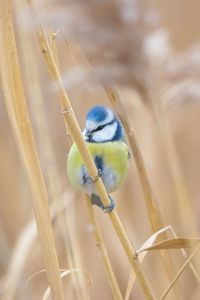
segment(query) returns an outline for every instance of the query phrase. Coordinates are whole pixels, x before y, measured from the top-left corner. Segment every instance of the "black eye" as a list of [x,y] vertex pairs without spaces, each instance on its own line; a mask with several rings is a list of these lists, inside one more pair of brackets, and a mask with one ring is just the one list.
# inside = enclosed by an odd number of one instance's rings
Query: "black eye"
[[93,132],[91,133],[96,132],[104,128],[107,124],[103,125],[101,125],[97,127],[97,128],[92,131]]
[[98,131],[109,125],[113,124],[114,122],[114,120],[112,120],[112,121],[106,124],[98,126],[96,129],[91,132],[94,132]]
[[106,125],[102,125],[98,126],[95,130],[96,131],[103,129]]

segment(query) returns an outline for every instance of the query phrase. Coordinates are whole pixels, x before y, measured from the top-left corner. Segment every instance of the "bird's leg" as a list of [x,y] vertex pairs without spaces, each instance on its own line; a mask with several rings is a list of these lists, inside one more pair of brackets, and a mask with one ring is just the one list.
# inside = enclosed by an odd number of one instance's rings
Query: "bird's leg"
[[101,169],[97,169],[97,174],[95,178],[90,180],[93,182],[91,183],[95,183],[102,175],[102,170]]
[[108,195],[110,200],[110,204],[106,207],[102,204],[101,208],[104,212],[105,213],[109,213],[113,210],[115,206],[115,202],[114,201],[110,196],[111,195]]
[[85,169],[86,168],[81,169],[83,170],[82,181],[81,183],[83,186],[89,184],[94,184],[102,175],[102,171],[101,169],[97,169],[97,173],[98,172],[95,178],[93,179],[90,177]]

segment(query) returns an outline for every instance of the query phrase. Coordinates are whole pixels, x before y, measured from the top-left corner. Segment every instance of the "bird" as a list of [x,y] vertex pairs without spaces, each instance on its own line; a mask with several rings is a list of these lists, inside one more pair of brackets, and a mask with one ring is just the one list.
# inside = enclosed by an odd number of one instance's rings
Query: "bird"
[[[87,145],[91,155],[95,163],[98,173],[97,177],[94,179],[91,178],[78,149],[75,143],[72,145],[67,158],[67,173],[70,183],[77,189],[87,193],[90,197],[92,204],[100,207],[105,212],[111,212],[115,206],[115,203],[110,194],[118,189],[125,179],[128,171],[128,161],[130,157],[128,147],[125,141],[125,136],[124,129],[121,122],[115,113],[111,109],[102,105],[98,105],[91,108],[86,115],[86,124],[85,128],[82,132],[83,137]],[[110,199],[110,203],[106,208],[103,204],[95,188],[95,181],[101,177],[107,192]]]

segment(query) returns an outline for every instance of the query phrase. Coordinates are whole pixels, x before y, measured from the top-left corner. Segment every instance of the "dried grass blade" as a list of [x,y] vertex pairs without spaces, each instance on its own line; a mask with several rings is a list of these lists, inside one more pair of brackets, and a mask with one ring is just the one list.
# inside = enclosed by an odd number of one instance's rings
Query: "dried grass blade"
[[[192,271],[198,282],[199,284],[200,282],[200,274],[199,276],[198,272],[192,262],[191,263],[191,260],[189,264]],[[182,248],[181,251],[183,255],[187,260],[188,256],[188,255],[186,251],[184,251],[186,250]],[[177,236],[172,226],[170,226],[170,230],[172,234],[176,239],[177,237]]]
[[160,300],[164,300],[170,291],[173,286],[179,278],[185,269],[191,261],[192,259],[200,248],[200,242],[196,247],[192,253],[188,258],[179,271],[170,283],[170,284],[166,290],[161,297]]
[[169,239],[158,243],[152,246],[144,248],[138,251],[138,253],[141,253],[143,251],[159,250],[174,249],[189,248],[194,247],[198,244],[200,243],[200,238],[176,238],[172,239]]
[[[61,274],[61,278],[65,278],[64,277],[75,272],[81,272],[85,274],[88,278],[89,286],[89,296],[93,282],[91,275],[88,272],[80,270],[81,269],[75,268],[77,269],[71,269],[67,270],[63,269],[60,270]],[[36,277],[41,274],[46,272],[46,270],[41,270],[31,275],[27,280],[26,285],[27,285]],[[50,295],[50,287],[48,287],[45,292],[42,298],[42,300],[47,300]],[[90,299],[90,296],[87,298]]]
[[109,283],[111,287],[114,299],[118,300],[122,300],[123,299],[113,271],[112,266],[110,260],[108,256],[107,249],[106,249],[102,234],[96,219],[92,205],[89,197],[87,194],[83,194],[84,199],[87,207],[89,218],[90,221],[94,229],[94,233],[96,241],[96,243],[100,250],[101,251],[104,264]]
[[[161,234],[171,228],[171,226],[166,226],[168,227],[163,228],[155,233],[146,241],[145,242],[137,252],[138,253],[140,253],[142,250],[143,249],[147,247],[153,246],[153,245],[157,238],[158,239]],[[130,296],[133,286],[134,282],[136,278],[134,273],[132,272],[131,271],[129,278],[126,290],[125,299],[126,300],[128,300]],[[139,262],[142,263],[148,253],[149,252],[142,252],[141,255],[138,256]]]
[[51,289],[53,299],[59,300],[64,299],[64,296],[60,277],[58,261],[51,223],[48,204],[48,200],[44,181],[37,152],[29,116],[21,77],[15,40],[12,17],[12,9],[10,1],[1,0],[0,3],[0,42],[1,46],[0,57],[0,70],[5,102],[9,118],[19,151],[24,163],[33,195],[33,204],[35,216],[38,228],[44,262],[47,270],[47,275]]
[[[48,126],[48,119],[46,113],[46,102],[43,96],[41,78],[38,67],[39,68],[35,53],[35,50],[32,45],[35,40],[35,35],[34,37],[21,24],[19,19],[20,32],[19,32],[21,48],[23,56],[24,66],[27,83],[26,85],[30,100],[30,107],[32,111],[32,117],[35,125],[38,129],[38,135],[37,135],[39,143],[43,147],[40,147],[40,152],[43,157],[43,160],[45,164],[47,185],[48,185],[48,193],[50,197],[55,203],[55,209],[57,213],[57,221],[59,228],[59,232],[61,232],[64,243],[64,249],[68,258],[68,266],[70,270],[75,268],[82,269],[82,260],[80,248],[77,244],[77,236],[76,227],[73,221],[76,213],[71,200],[70,215],[68,212],[67,218],[63,212],[63,209],[59,209],[59,206],[63,207],[63,203],[66,203],[66,198],[61,196],[63,188],[60,176],[55,159],[55,154],[53,148],[50,132]],[[83,300],[87,299],[87,293],[88,293],[84,278],[82,273],[76,272],[72,277],[76,298]],[[22,9],[27,6],[26,0],[16,1],[15,5],[16,11],[20,17],[21,8]],[[68,192],[68,200],[70,197],[69,190]],[[30,65],[32,65],[30,73]]]
[[[133,288],[134,283],[136,278],[135,273],[134,273],[131,271],[128,282],[125,295],[125,300],[128,300],[130,298],[131,292]],[[148,253],[149,252],[142,252],[140,256],[138,258],[139,262],[142,263]]]
[[[93,282],[91,277],[89,273],[88,272],[84,272],[78,269],[69,269],[71,270],[66,270],[61,273],[61,278],[65,278],[64,277],[71,274],[75,272],[83,272],[86,276],[87,274],[89,285],[89,297],[86,299],[90,300],[91,298],[91,290]],[[42,298],[42,300],[47,300],[50,294],[50,287],[48,287],[45,292]]]
[[[158,231],[159,229],[164,227],[164,222],[160,211],[152,190],[151,185],[149,181],[142,154],[138,145],[136,137],[130,121],[128,116],[121,101],[120,95],[112,90],[107,92],[108,97],[120,118],[124,126],[130,144],[131,150],[133,154],[139,177],[144,197],[145,202],[147,209],[149,221],[153,232]],[[161,260],[166,273],[171,281],[173,277],[174,271],[174,266],[173,262],[169,253],[165,253],[161,251],[160,254]],[[180,293],[176,286],[174,292],[177,299],[179,299],[179,295]]]
[[156,232],[148,238],[145,242],[140,248],[137,252],[138,253],[142,252],[145,249],[149,247],[152,247],[157,239],[159,239],[163,232],[168,231],[166,230],[170,229],[170,226],[167,226],[163,228]]

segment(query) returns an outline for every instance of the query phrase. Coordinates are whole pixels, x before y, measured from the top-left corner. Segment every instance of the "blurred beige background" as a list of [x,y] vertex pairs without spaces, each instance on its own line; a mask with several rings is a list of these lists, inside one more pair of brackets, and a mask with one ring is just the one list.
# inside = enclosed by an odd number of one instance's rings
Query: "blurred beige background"
[[[200,59],[200,21],[199,17],[200,1],[167,0],[169,1],[143,1],[141,11],[149,12],[148,18],[157,19],[155,29],[166,34],[166,41],[159,38],[153,42],[153,54],[148,57],[151,70],[142,69],[138,82],[146,78],[153,90],[154,99],[153,104],[157,109],[153,110],[151,105],[140,93],[134,85],[127,87],[121,79],[117,80],[117,87],[120,91],[124,106],[132,123],[154,193],[166,225],[171,225],[178,236],[183,237],[199,236],[200,228],[199,214],[200,150],[200,85],[199,81]],[[17,43],[24,85],[38,150],[44,174],[50,202],[66,206],[65,210],[56,214],[53,223],[60,265],[64,269],[69,269],[69,261],[65,246],[67,242],[65,234],[65,223],[60,223],[59,219],[67,220],[79,259],[84,270],[90,273],[92,280],[92,299],[113,299],[106,277],[101,258],[97,250],[88,220],[86,208],[80,194],[75,192],[68,183],[66,172],[66,159],[70,145],[66,134],[57,91],[49,75],[38,46],[33,27],[26,28],[26,9],[22,1],[14,1],[13,8]],[[0,294],[12,260],[16,246],[33,217],[30,187],[13,137],[3,100],[2,90],[0,92],[0,155],[1,159],[0,178]],[[77,66],[84,66],[82,70],[88,71],[94,61],[94,68],[99,61],[92,56],[97,52],[84,51],[85,42],[75,36],[69,38],[69,46],[64,42],[62,36],[58,34],[57,40],[62,72],[67,91],[81,128],[84,128],[85,116],[89,108],[97,104],[110,105],[100,78],[96,85],[91,84],[91,79],[86,76],[80,82],[78,77],[83,73],[76,71]],[[151,234],[150,226],[133,156],[131,156],[128,178],[121,189],[113,195],[117,205],[116,209],[134,246],[138,249]],[[29,276],[43,268],[39,244],[37,237],[25,257],[25,262],[20,274],[13,299],[41,299],[47,285],[45,274],[37,275],[25,288],[25,283]],[[124,296],[130,272],[130,268],[108,218],[95,207],[95,212],[100,223],[116,276]],[[163,270],[158,252],[150,252],[144,261],[144,268],[157,295],[160,296],[169,283]],[[197,281],[188,267],[179,280],[181,294],[180,299],[200,299],[200,290]],[[58,14],[48,21],[63,31],[66,39],[69,33],[65,29],[65,18],[61,17],[59,22],[59,12],[65,13],[73,4],[69,1],[55,1],[50,4],[52,10],[51,15]],[[176,184],[178,184],[178,192],[187,191],[187,199],[191,208],[193,224],[191,226],[185,207],[181,208],[185,202],[178,201]],[[68,275],[64,280],[66,299],[77,299],[73,285],[72,275]],[[177,272],[185,260],[179,250],[170,250]],[[145,299],[136,281],[130,299]],[[174,156],[170,154],[170,140],[176,150],[176,158],[182,174],[177,173]],[[146,41],[152,32],[144,26],[142,41]],[[52,184],[58,187],[58,199],[52,199]],[[48,5],[47,1],[37,12],[42,14]],[[170,293],[166,299],[175,299],[174,294]],[[83,4],[78,0],[80,13]],[[74,16],[78,24],[80,15]],[[68,79],[72,80],[72,84],[68,85]],[[132,35],[138,30],[135,26]],[[130,52],[135,50],[128,45]],[[184,191],[180,185],[184,182]],[[159,117],[155,118],[156,110]],[[143,18],[142,12],[138,18]],[[161,59],[157,60],[159,52]],[[132,1],[125,1],[122,5]],[[146,52],[151,54],[147,47]],[[90,0],[86,5],[90,6]],[[122,74],[128,75],[128,71]],[[42,102],[38,101],[41,96]],[[31,50],[29,55],[27,49]]]

